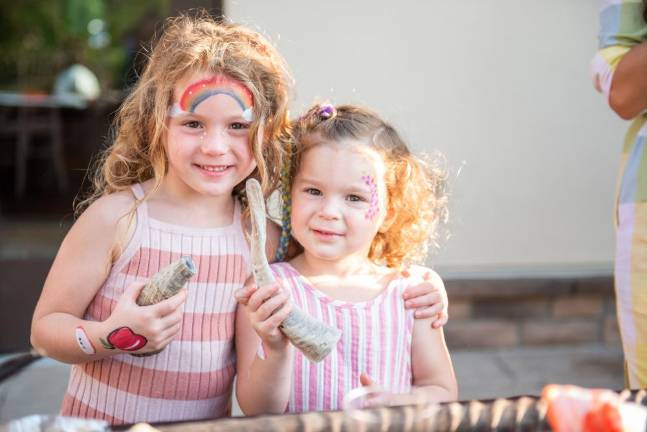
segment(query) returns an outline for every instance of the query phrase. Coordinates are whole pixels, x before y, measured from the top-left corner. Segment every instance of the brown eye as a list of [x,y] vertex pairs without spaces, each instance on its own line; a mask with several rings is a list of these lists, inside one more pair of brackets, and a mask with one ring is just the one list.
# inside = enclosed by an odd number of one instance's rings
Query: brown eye
[[196,121],[188,121],[183,124],[183,125],[189,128],[196,129],[201,127],[201,126],[200,122]]
[[245,123],[237,122],[231,124],[231,128],[235,130],[249,129],[249,124]]
[[303,191],[307,194],[315,196],[319,196],[322,195],[321,191],[315,188],[307,188]]

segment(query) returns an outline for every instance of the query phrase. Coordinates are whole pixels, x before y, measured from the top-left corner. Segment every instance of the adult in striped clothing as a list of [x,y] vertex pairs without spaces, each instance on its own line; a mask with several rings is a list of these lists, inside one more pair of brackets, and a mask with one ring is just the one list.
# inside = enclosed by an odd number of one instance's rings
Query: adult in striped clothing
[[[429,240],[434,240],[438,224],[446,216],[445,176],[436,164],[428,164],[412,154],[394,129],[369,110],[354,106],[317,105],[296,122],[294,129],[295,159],[291,172],[292,235],[304,250],[289,262],[272,264],[278,283],[267,287],[254,287],[252,279],[237,295],[242,305],[237,312],[236,342],[239,370],[236,390],[241,409],[247,414],[294,412],[341,409],[344,397],[351,389],[374,382],[390,394],[388,403],[403,403],[422,396],[428,401],[449,401],[457,399],[457,384],[441,327],[432,326],[432,319],[414,320],[412,312],[405,309],[402,294],[405,289],[420,282],[419,278],[397,271],[405,262],[424,257]],[[331,353],[321,362],[313,363],[291,345],[278,328],[291,309],[292,305],[341,330],[342,337]],[[443,283],[435,272],[427,269],[438,286]]]
[[632,388],[647,388],[647,148],[647,26],[647,0],[604,0],[600,14],[599,50],[591,63],[595,87],[607,97],[610,106],[621,118],[633,121],[625,138],[622,153],[616,200],[616,234],[615,287],[618,319],[625,358],[626,383]]

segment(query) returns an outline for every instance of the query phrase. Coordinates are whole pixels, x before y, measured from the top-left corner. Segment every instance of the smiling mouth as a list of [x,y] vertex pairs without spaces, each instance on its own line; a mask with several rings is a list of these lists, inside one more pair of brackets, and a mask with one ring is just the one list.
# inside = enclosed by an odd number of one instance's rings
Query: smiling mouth
[[196,164],[196,166],[203,170],[210,172],[216,173],[225,171],[232,166],[230,165],[204,165]]
[[343,235],[335,232],[317,229],[312,229],[312,231],[316,234],[323,236],[330,237],[337,236],[341,236]]

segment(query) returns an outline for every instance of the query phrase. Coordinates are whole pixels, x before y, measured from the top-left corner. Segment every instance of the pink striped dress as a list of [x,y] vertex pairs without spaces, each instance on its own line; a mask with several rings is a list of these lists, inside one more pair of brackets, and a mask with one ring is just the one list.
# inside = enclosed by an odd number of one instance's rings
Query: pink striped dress
[[358,303],[351,303],[335,300],[318,290],[289,263],[279,263],[271,265],[275,275],[290,292],[294,304],[313,316],[340,329],[342,336],[335,350],[320,363],[312,363],[300,352],[295,349],[294,372],[287,412],[299,412],[343,409],[343,396],[352,389],[360,386],[359,373],[366,373],[387,390],[398,393],[411,391],[412,382],[411,354],[414,319],[413,311],[405,309],[402,295],[405,288],[411,284],[412,278],[397,278],[391,281],[382,293],[372,300]]
[[[188,294],[179,336],[160,353],[149,357],[135,357],[128,354],[119,354],[106,359],[73,366],[61,411],[62,415],[104,419],[112,424],[176,421],[229,416],[232,382],[235,372],[235,353],[233,343],[236,302],[233,295],[234,290],[242,286],[249,272],[249,252],[240,221],[240,206],[236,203],[233,225],[220,228],[198,229],[170,224],[148,217],[146,202],[138,206],[135,232],[123,254],[114,265],[109,276],[88,307],[85,320],[105,320],[110,314],[118,299],[130,283],[149,278],[162,267],[182,256],[191,256],[199,272],[187,284]],[[134,185],[132,191],[140,199],[144,193],[140,185]]]

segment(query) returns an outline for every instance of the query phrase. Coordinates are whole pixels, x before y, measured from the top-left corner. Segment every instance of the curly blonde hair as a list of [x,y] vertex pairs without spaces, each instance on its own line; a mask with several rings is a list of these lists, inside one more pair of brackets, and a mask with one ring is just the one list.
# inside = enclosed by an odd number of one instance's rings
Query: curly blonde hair
[[[158,188],[167,171],[167,157],[163,144],[169,107],[173,102],[174,85],[188,74],[203,71],[226,75],[243,83],[252,92],[254,120],[250,126],[249,137],[257,167],[251,175],[259,178],[266,194],[277,187],[283,158],[283,148],[289,124],[288,115],[289,95],[293,82],[283,58],[267,40],[256,32],[236,24],[217,22],[203,10],[193,14],[170,18],[165,22],[164,30],[152,49],[142,75],[118,111],[112,128],[113,142],[97,159],[91,178],[93,188],[89,196],[76,204],[77,216],[90,204],[103,195],[125,190],[135,183],[154,179],[154,186],[149,194]],[[245,188],[243,182],[235,188],[234,193],[239,193]]]
[[293,123],[293,158],[290,165],[290,178],[295,179],[303,154],[312,147],[328,143],[338,143],[348,139],[362,142],[381,155],[386,167],[385,177],[388,199],[387,220],[373,239],[368,258],[394,268],[424,259],[430,245],[437,247],[439,238],[438,229],[447,219],[446,173],[439,157],[426,161],[412,153],[394,128],[383,120],[375,113],[363,107],[348,105],[333,107],[329,105],[315,105],[308,110],[306,114]]

